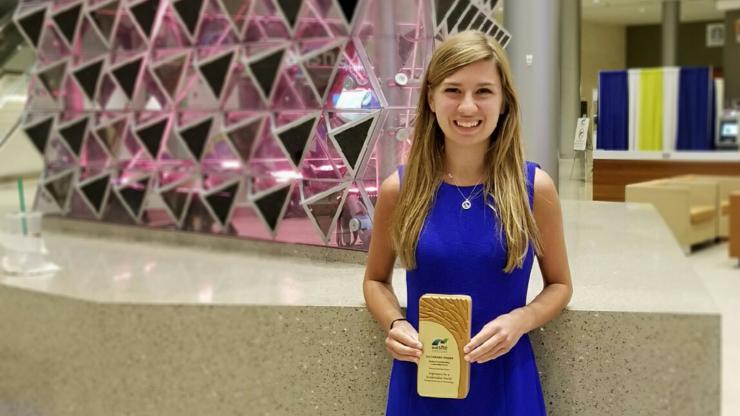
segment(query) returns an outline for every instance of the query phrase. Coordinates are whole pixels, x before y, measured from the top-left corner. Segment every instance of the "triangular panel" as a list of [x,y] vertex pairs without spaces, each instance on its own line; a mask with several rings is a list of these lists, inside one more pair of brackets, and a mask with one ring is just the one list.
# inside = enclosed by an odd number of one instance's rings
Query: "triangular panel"
[[100,56],[110,55],[110,42],[99,32],[89,15],[83,18],[79,36],[79,54],[76,61],[81,63],[85,66],[92,62],[97,61]]
[[169,189],[160,192],[160,195],[163,201],[170,210],[178,223],[179,224],[182,219],[185,210],[189,204],[191,193],[185,190],[181,189],[177,186],[174,186]]
[[208,45],[208,47],[225,47],[238,44],[240,40],[229,18],[224,18],[224,12],[217,2],[213,0],[205,2],[205,7],[202,14],[206,16],[220,16],[217,18],[202,18],[197,29],[197,35],[194,41],[197,45]]
[[126,94],[129,99],[133,98],[136,85],[141,69],[143,58],[140,57],[131,61],[121,65],[112,70],[113,77],[118,81],[118,83]]
[[56,177],[56,178],[45,181],[43,185],[46,190],[52,197],[61,210],[65,210],[67,203],[69,199],[72,182],[74,178],[74,171],[70,171]]
[[38,151],[43,155],[44,155],[54,120],[54,116],[50,116],[45,119],[31,126],[24,128],[25,132]]
[[221,0],[220,3],[221,3],[233,26],[237,33],[241,33],[242,28],[244,24],[245,18],[252,1],[246,0]]
[[112,48],[122,51],[128,51],[134,53],[149,49],[148,43],[138,25],[128,11],[123,9],[119,11],[118,19],[115,28],[115,34],[112,42]]
[[61,33],[70,46],[73,44],[75,35],[77,32],[80,21],[80,17],[82,8],[82,4],[77,4],[75,5],[55,14],[51,19],[55,22]]
[[101,173],[106,170],[109,166],[111,158],[104,145],[97,139],[95,135],[88,135],[85,140],[80,155],[80,165],[84,167],[87,173],[92,174],[96,174]]
[[128,225],[134,225],[139,222],[125,206],[120,195],[115,192],[110,192],[106,206],[101,215],[101,221],[109,223]]
[[343,154],[348,164],[354,172],[357,168],[361,157],[364,153],[373,131],[373,127],[377,118],[377,114],[346,125],[330,134]]
[[104,61],[103,58],[86,66],[76,70],[72,74],[88,98],[92,101],[95,99],[98,84]]
[[293,66],[279,75],[273,94],[271,102],[271,109],[276,112],[301,110],[308,111],[320,109],[321,105],[318,101],[318,97],[301,69],[297,66]]
[[249,65],[250,70],[257,82],[257,84],[261,90],[265,99],[268,100],[271,95],[279,70],[280,66],[285,50],[283,49],[279,49],[261,57],[251,62]]
[[229,140],[244,164],[247,163],[251,157],[254,145],[260,134],[261,134],[264,118],[260,117],[249,121],[242,125],[237,126],[230,130],[226,133]]
[[351,24],[356,11],[357,7],[360,3],[360,0],[338,0],[341,9],[343,14],[348,24]]
[[82,118],[59,128],[59,133],[73,153],[79,157],[85,136],[88,121],[88,117],[82,117]]
[[292,189],[292,185],[287,185],[272,191],[270,191],[254,199],[254,204],[258,212],[264,220],[266,225],[271,233],[274,235],[281,219],[284,214],[286,204]]
[[110,183],[110,175],[106,174],[96,179],[89,180],[79,186],[82,195],[89,203],[96,215],[100,215],[107,195]]
[[341,46],[336,46],[325,51],[321,51],[322,58],[329,62],[334,62],[335,66],[327,66],[320,60],[318,61],[312,58],[309,58],[304,61],[303,65],[322,102],[326,98],[326,94],[332,77],[335,72],[341,50]]
[[227,75],[231,66],[235,53],[233,50],[226,53],[204,63],[199,65],[199,69],[204,78],[216,97],[220,100],[224,85],[226,85],[227,79]]
[[189,150],[197,161],[201,160],[203,156],[203,152],[206,146],[213,121],[212,117],[205,120],[184,128],[179,131],[179,133]]
[[91,19],[101,34],[105,38],[107,42],[111,42],[119,6],[119,0],[114,0],[96,8],[89,12]]
[[[378,109],[382,107],[380,87],[373,82],[375,76],[367,72],[366,65],[360,56],[354,43],[349,41],[340,57],[335,76],[331,82],[329,94],[326,98],[326,107],[331,109],[358,110]],[[358,79],[369,80],[362,85],[358,84]]]
[[140,217],[144,202],[151,180],[148,176],[147,178],[141,179],[128,184],[118,189],[122,201],[131,212],[137,220]]
[[136,134],[151,156],[156,159],[164,139],[164,136],[169,119],[165,118],[145,127],[136,130]]
[[168,107],[170,102],[169,95],[165,93],[158,83],[147,68],[144,68],[140,77],[139,84],[135,98],[132,102],[132,107],[138,110],[141,110],[155,112],[163,111]]
[[291,28],[294,28],[297,18],[299,12],[303,1],[297,0],[276,0],[277,4],[280,8],[288,22]]
[[60,92],[66,71],[66,61],[62,61],[41,70],[37,75],[48,92],[55,99],[60,96]]
[[205,3],[205,0],[176,0],[173,4],[175,10],[182,21],[191,37],[195,37],[202,9]]
[[325,243],[330,241],[330,233],[344,202],[346,192],[347,184],[343,184],[310,200],[305,201],[304,206],[307,214],[313,221],[320,233]]
[[[246,26],[243,37],[246,42],[256,42],[268,40],[275,40],[279,39],[284,40],[290,39],[292,30],[273,0],[254,0]],[[300,4],[299,0],[294,1]]]
[[239,189],[239,183],[237,182],[212,192],[204,196],[204,200],[212,210],[216,217],[220,222],[222,226],[226,226]]
[[105,145],[109,152],[113,153],[117,144],[123,139],[125,133],[126,123],[126,118],[121,118],[95,129],[96,134]]
[[41,36],[47,8],[46,6],[45,6],[18,19],[18,25],[21,31],[31,43],[34,48],[38,47]]
[[304,118],[285,126],[281,127],[279,131],[276,131],[276,135],[294,166],[299,166],[317,120],[316,115]]
[[159,0],[144,0],[144,1],[135,5],[130,7],[131,13],[141,29],[147,40],[151,39],[152,31],[160,2]]
[[181,54],[165,61],[155,64],[152,71],[155,76],[171,99],[175,100],[177,90],[184,72],[185,64],[187,61],[187,54]]

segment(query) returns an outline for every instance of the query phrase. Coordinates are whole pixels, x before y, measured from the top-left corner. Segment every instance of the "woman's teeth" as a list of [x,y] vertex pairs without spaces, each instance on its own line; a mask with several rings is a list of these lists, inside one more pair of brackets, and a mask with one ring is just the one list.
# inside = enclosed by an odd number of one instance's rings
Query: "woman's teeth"
[[460,127],[469,128],[477,127],[480,123],[480,120],[476,121],[466,122],[459,121],[455,121],[455,124]]

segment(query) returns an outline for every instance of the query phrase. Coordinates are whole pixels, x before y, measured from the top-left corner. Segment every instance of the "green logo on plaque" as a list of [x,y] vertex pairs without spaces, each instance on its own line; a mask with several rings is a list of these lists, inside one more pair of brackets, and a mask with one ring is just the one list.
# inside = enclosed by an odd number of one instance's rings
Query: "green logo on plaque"
[[448,338],[442,339],[436,338],[432,343],[432,349],[435,350],[441,350],[446,351],[447,349],[447,345]]
[[439,339],[435,339],[432,343],[433,346],[441,345],[445,345],[447,343],[448,339],[449,338],[441,339],[437,338]]

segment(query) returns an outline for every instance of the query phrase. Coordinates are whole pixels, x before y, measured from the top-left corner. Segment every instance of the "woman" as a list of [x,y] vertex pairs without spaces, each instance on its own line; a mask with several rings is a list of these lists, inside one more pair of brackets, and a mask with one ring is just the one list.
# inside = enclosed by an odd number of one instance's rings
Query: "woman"
[[[557,193],[551,178],[534,164],[524,162],[518,102],[506,56],[495,40],[479,32],[469,31],[450,37],[435,50],[423,80],[413,141],[407,164],[383,182],[374,215],[374,224],[363,290],[368,308],[387,332],[386,347],[394,359],[386,415],[546,415],[546,411],[528,332],[554,319],[570,301],[572,288],[563,234],[561,212]],[[473,297],[472,339],[464,348],[466,361],[471,362],[469,394],[464,400],[420,397],[416,391],[416,367],[423,348],[418,339],[418,299],[426,293],[464,294]],[[396,255],[407,270],[407,315],[405,319],[390,283]],[[524,304],[534,254],[538,260],[544,280],[544,289],[530,304]]]

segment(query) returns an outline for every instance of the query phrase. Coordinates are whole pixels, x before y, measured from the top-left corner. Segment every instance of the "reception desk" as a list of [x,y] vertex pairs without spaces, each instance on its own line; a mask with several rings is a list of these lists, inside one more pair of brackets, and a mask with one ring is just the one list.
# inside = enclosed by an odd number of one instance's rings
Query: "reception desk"
[[740,175],[740,152],[735,151],[693,152],[658,152],[636,151],[609,151],[599,150],[593,152],[593,201],[610,201],[621,202],[625,200],[625,185],[687,174],[712,175]]
[[[51,259],[63,268],[53,276],[27,278],[3,276],[0,287],[0,414],[66,415],[382,415],[384,410],[390,361],[383,344],[384,335],[363,304],[362,289],[364,253],[300,246],[287,246],[81,222],[51,218],[45,228]],[[565,228],[575,290],[570,307],[553,322],[531,333],[549,415],[720,415],[720,314],[652,206],[564,201]],[[404,270],[395,269],[393,285],[401,301],[405,303]],[[530,300],[542,287],[540,273],[535,265],[529,291]]]

